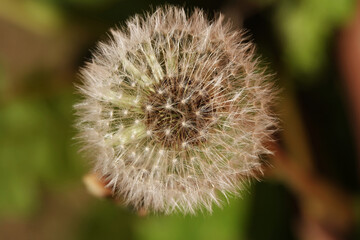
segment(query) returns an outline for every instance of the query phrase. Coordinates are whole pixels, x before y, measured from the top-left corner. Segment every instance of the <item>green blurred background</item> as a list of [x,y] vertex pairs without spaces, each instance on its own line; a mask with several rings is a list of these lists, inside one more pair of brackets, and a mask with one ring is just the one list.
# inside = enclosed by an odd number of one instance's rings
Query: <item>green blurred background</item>
[[[359,58],[360,38],[351,38],[360,26],[352,23],[360,13],[355,0],[235,0],[220,1],[208,0],[178,1],[94,0],[0,0],[0,239],[149,239],[266,240],[297,239],[360,239],[358,230],[360,226],[359,167],[359,128],[357,92],[360,96],[360,76],[352,72],[360,62]],[[213,214],[200,214],[196,216],[141,216],[108,200],[93,198],[86,190],[82,182],[82,176],[90,170],[88,163],[77,151],[79,147],[72,138],[76,133],[72,106],[78,98],[74,92],[74,83],[78,82],[78,68],[89,59],[97,41],[105,39],[109,28],[123,23],[131,15],[149,10],[166,3],[189,7],[197,6],[206,10],[210,16],[220,11],[233,21],[235,27],[248,29],[251,36],[258,46],[257,51],[267,63],[270,72],[276,72],[274,82],[283,89],[277,110],[282,118],[282,129],[276,138],[288,162],[296,164],[291,169],[285,164],[278,167],[277,159],[268,160],[274,167],[267,171],[261,183],[254,181],[242,195],[242,199],[233,199],[221,209],[216,207]],[[326,219],[326,214],[333,211],[335,215],[328,215],[345,221],[338,224]],[[351,65],[351,58],[357,65]],[[349,47],[352,41],[354,48]]]

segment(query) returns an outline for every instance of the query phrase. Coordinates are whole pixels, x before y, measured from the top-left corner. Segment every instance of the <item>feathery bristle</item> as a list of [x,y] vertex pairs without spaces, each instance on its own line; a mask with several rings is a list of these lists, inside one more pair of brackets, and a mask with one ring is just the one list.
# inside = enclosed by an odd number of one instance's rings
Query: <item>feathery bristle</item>
[[91,152],[96,171],[109,181],[115,196],[125,199],[126,203],[136,208],[143,208],[158,212],[170,213],[174,211],[193,213],[198,209],[204,208],[211,211],[213,203],[220,204],[219,193],[228,194],[239,192],[243,186],[243,182],[261,168],[259,155],[272,153],[264,143],[269,140],[277,121],[270,109],[275,94],[272,86],[254,56],[254,46],[244,37],[242,32],[231,30],[229,24],[225,23],[221,15],[213,21],[208,21],[203,11],[196,8],[190,16],[181,8],[167,6],[143,17],[137,16],[128,21],[125,29],[111,29],[111,39],[105,43],[99,43],[98,48],[92,59],[82,71],[83,83],[78,88],[84,99],[75,106],[78,116],[77,126],[80,132],[79,136],[84,143],[84,151]]

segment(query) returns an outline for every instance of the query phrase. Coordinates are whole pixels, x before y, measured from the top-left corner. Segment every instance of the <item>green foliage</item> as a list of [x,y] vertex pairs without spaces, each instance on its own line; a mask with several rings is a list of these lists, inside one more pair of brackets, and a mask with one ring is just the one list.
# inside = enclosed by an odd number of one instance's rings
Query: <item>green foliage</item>
[[49,2],[50,1],[28,0],[13,1],[11,0],[1,0],[0,15],[2,18],[7,19],[31,31],[41,35],[45,35],[60,29],[61,26],[63,26],[63,17],[61,13],[57,7]]
[[63,183],[80,174],[81,170],[81,162],[76,153],[71,137],[73,131],[70,124],[72,111],[72,94],[64,93],[63,95],[52,97],[48,99],[32,99],[26,98],[15,101],[5,105],[0,109],[0,147],[0,187],[2,196],[0,199],[0,215],[13,213],[26,214],[32,211],[41,203],[39,199],[39,193],[40,186],[45,186],[49,188],[55,187],[57,183]]
[[[298,73],[307,75],[312,74],[320,70],[324,65],[329,56],[327,52],[329,43],[329,39],[337,28],[347,20],[353,11],[356,1],[352,0],[300,0],[298,1],[282,1],[277,4],[277,7],[274,25],[278,29],[280,40],[284,45],[284,51],[283,60],[289,69]],[[302,81],[306,81],[305,77]]]
[[177,215],[167,216],[152,216],[141,219],[135,223],[135,231],[137,239],[152,240],[165,240],[170,239],[175,240],[192,239],[223,240],[244,239],[245,235],[245,226],[246,218],[249,213],[248,210],[250,197],[244,193],[243,199],[230,199],[230,203],[222,208],[214,207],[214,212],[211,216],[207,214],[195,216],[181,216]]
[[81,218],[80,221],[81,222],[76,234],[76,240],[88,240],[111,239],[125,239],[129,240],[134,239],[133,232],[133,224],[136,219],[136,215],[130,211],[122,208],[109,201],[96,201]]

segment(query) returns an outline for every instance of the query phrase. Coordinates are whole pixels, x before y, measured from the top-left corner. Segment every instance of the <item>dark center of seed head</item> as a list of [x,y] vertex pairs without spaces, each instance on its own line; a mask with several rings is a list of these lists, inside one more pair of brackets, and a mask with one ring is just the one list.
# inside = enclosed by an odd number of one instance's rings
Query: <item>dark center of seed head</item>
[[215,109],[211,101],[212,96],[210,91],[203,83],[193,81],[185,77],[167,77],[153,87],[154,91],[148,97],[144,104],[145,122],[147,129],[151,131],[151,137],[163,147],[177,149],[183,147],[194,145],[198,145],[206,141],[206,132],[213,119]]

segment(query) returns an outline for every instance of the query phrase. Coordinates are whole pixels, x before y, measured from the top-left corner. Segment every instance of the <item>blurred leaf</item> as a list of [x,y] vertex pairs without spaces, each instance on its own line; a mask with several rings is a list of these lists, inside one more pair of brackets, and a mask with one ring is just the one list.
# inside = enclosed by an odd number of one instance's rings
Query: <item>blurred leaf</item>
[[42,145],[43,132],[38,128],[42,126],[37,124],[41,115],[36,114],[37,107],[27,103],[23,103],[19,102],[8,105],[1,109],[0,130],[1,134],[0,143],[0,179],[2,198],[0,209],[5,210],[9,212],[14,211],[22,211],[27,212],[34,207],[34,191],[38,191],[33,187],[36,180],[36,173],[34,170],[39,162],[43,156],[37,156],[39,151],[47,147]]
[[60,11],[55,5],[51,5],[48,1],[36,0],[20,0],[16,1],[10,0],[1,0],[0,17],[4,18],[21,26],[29,30],[38,34],[45,34],[59,29],[62,25],[64,20]]
[[[278,5],[278,9],[276,13],[275,22],[280,34],[281,40],[284,44],[284,62],[291,70],[303,74],[312,74],[320,70],[328,56],[326,52],[329,39],[332,35],[337,27],[350,17],[356,2],[355,0],[301,0],[299,1],[281,1]],[[308,78],[303,78],[304,82]]]
[[108,201],[96,201],[96,203],[90,207],[84,216],[82,216],[81,221],[78,232],[77,231],[75,240],[88,240],[111,239],[124,239],[129,240],[133,239],[133,230],[132,226],[134,222],[135,216],[133,213],[116,205],[112,202]]
[[244,229],[246,217],[248,213],[249,197],[245,193],[242,199],[231,199],[229,204],[225,204],[222,210],[218,207],[214,206],[214,212],[212,215],[204,213],[202,216],[200,212],[197,216],[183,216],[179,215],[163,216],[149,216],[136,222],[135,228],[136,228],[137,239],[154,240],[166,240],[170,239],[175,240],[192,239],[223,240],[244,239],[245,233],[245,229]]
[[39,190],[41,186],[54,187],[58,183],[64,183],[72,179],[72,176],[79,177],[82,172],[81,162],[75,151],[71,138],[73,134],[70,121],[72,113],[72,95],[64,93],[62,95],[48,99],[22,99],[4,106],[0,110],[0,147],[0,187],[1,191],[0,210],[0,216],[5,211],[11,213],[26,214],[34,210],[38,204]]

